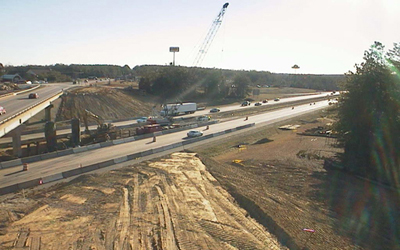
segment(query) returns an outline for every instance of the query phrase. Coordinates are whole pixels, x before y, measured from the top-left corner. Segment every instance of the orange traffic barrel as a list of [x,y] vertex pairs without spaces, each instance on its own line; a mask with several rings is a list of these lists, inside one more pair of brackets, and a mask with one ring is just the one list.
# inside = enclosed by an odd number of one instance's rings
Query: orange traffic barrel
[[28,164],[27,163],[23,163],[23,171],[27,171],[28,169]]

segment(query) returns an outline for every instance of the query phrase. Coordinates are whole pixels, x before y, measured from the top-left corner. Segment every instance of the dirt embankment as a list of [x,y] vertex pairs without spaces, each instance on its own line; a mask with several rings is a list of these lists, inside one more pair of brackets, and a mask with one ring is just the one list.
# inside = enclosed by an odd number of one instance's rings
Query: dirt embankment
[[57,116],[57,121],[68,120],[75,117],[82,117],[82,113],[86,109],[106,120],[110,120],[127,119],[142,116],[150,116],[152,113],[152,107],[156,105],[157,100],[153,97],[145,96],[141,95],[137,90],[129,90],[115,89],[104,87],[87,87],[81,89],[75,90],[62,97],[62,103]]
[[27,194],[24,198],[22,194],[7,198],[2,197],[1,223],[3,230],[0,239],[0,249],[12,249],[16,246],[27,246],[31,249],[80,249],[221,249],[287,249],[280,245],[274,237],[235,203],[233,198],[223,189],[194,154],[186,153],[176,153],[170,157],[152,162],[145,162],[137,166],[128,167],[98,176],[93,175],[80,177],[70,183]]
[[[324,168],[323,157],[331,157],[342,150],[334,146],[336,141],[332,138],[313,136],[301,136],[292,131],[279,131],[276,126],[262,129],[233,139],[220,142],[218,146],[197,149],[203,161],[211,173],[248,213],[291,249],[399,249],[400,229],[399,222],[400,214],[399,210],[400,200],[396,193],[338,170]],[[294,124],[301,124],[298,133],[314,127],[322,126],[332,121],[319,119],[311,123],[299,120]],[[309,232],[302,229],[314,229],[314,233]],[[246,145],[238,148],[237,144]]]

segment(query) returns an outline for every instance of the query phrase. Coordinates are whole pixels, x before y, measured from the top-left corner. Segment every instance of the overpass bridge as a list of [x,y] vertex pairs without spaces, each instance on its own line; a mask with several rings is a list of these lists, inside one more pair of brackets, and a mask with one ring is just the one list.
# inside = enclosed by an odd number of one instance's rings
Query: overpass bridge
[[[57,99],[63,94],[63,90],[71,87],[71,83],[59,83],[61,84],[42,85],[16,93],[3,96],[0,96],[0,105],[6,109],[7,113],[1,116],[0,117],[0,138],[7,134],[12,136],[14,155],[21,158],[21,133],[24,128],[24,123],[42,110],[46,110],[46,120],[50,120],[50,110],[52,106],[52,102]],[[33,92],[38,93],[39,97],[38,99],[29,99],[28,95]]]

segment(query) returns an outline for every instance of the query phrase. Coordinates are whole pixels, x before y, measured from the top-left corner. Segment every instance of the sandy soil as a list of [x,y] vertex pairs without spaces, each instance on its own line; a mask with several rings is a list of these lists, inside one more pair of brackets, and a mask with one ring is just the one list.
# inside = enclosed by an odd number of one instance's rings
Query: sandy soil
[[27,194],[22,194],[2,199],[1,205],[3,225],[8,224],[0,238],[0,249],[14,249],[25,246],[29,249],[285,249],[274,237],[235,203],[233,197],[221,187],[194,153],[176,153],[167,158],[152,162],[145,162],[138,166],[126,168],[99,176],[84,176],[70,183]]

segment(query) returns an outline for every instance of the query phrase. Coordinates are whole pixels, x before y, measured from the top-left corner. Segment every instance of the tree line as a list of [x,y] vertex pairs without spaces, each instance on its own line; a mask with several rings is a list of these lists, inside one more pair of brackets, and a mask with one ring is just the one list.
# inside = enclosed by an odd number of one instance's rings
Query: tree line
[[321,75],[299,74],[278,74],[265,71],[241,71],[218,69],[192,68],[176,66],[143,65],[133,68],[134,75],[136,75],[140,78],[139,85],[140,89],[155,95],[160,95],[165,98],[173,98],[179,96],[199,96],[203,95],[209,97],[223,98],[236,97],[242,98],[247,96],[253,87],[293,87],[313,89],[326,91],[335,90],[339,90],[341,85],[345,80],[345,75]]
[[[23,78],[27,80],[46,80],[49,82],[58,82],[71,81],[74,79],[83,78],[87,78],[93,76],[100,78],[109,77],[107,78],[126,77],[132,77],[132,72],[131,68],[127,65],[123,66],[111,65],[88,65],[72,64],[68,65],[62,64],[56,64],[54,65],[45,65],[47,66],[37,65],[15,66],[7,65],[3,68],[4,74],[19,74]],[[36,74],[32,74],[33,71]]]

